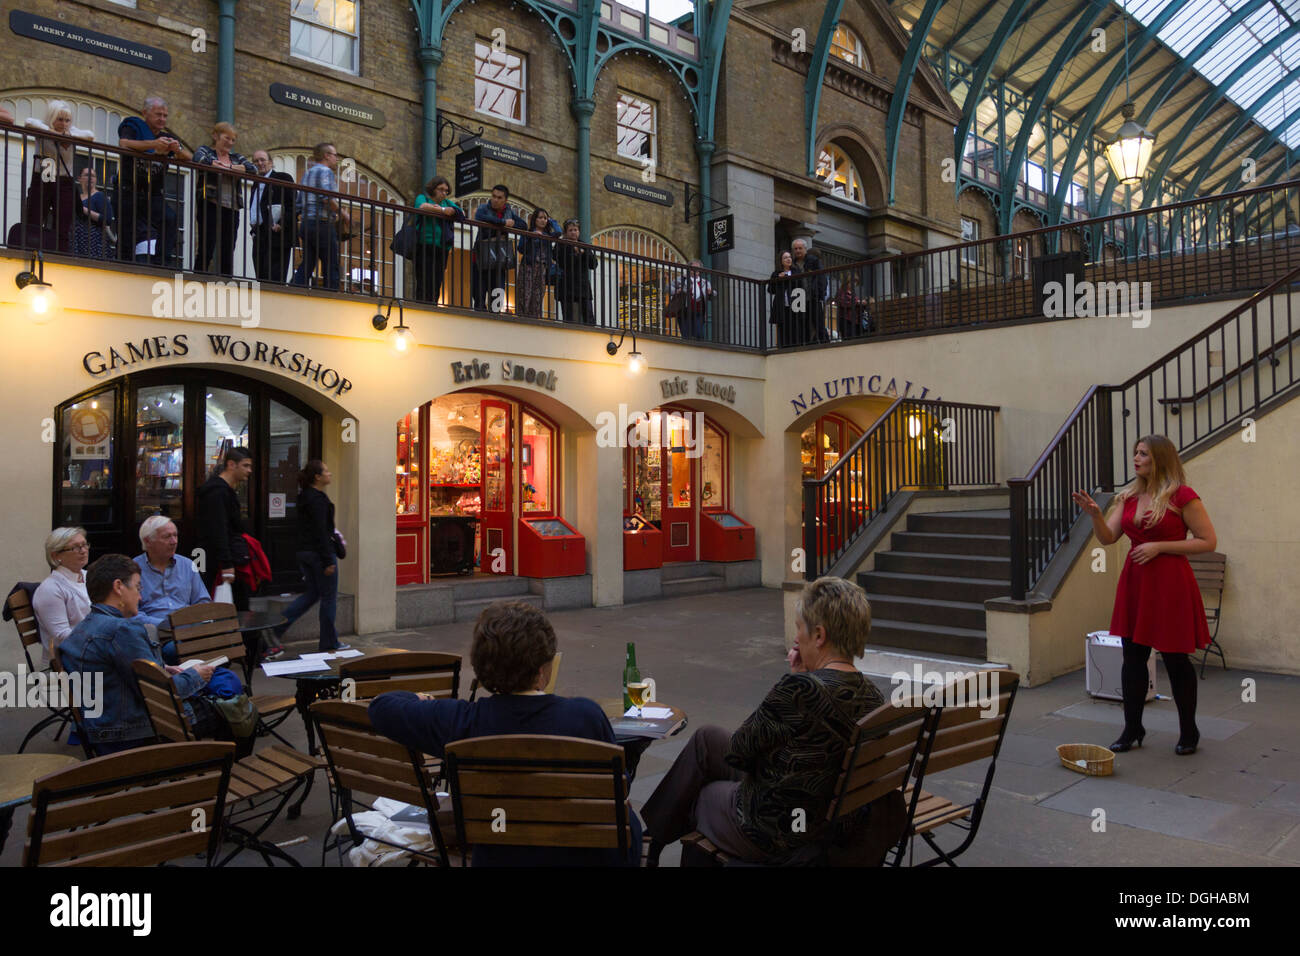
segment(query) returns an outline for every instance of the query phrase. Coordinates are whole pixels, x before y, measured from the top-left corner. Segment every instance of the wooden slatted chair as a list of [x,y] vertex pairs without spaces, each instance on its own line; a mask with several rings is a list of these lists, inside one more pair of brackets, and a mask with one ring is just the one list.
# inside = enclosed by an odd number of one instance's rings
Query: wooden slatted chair
[[[83,720],[83,715],[78,707],[70,706],[68,712],[87,760],[95,758],[97,753],[91,741],[90,734]],[[51,653],[51,671],[55,673],[64,673],[59,650],[57,646]]]
[[431,652],[411,652],[403,651],[347,660],[339,665],[339,675],[343,682],[350,680],[355,681],[348,689],[345,699],[368,700],[386,692],[402,690],[428,694],[439,698],[454,699],[458,697],[462,659],[458,654]]
[[570,737],[537,735],[506,735],[465,739],[446,745],[444,758],[453,805],[458,845],[463,848],[462,864],[467,866],[470,847],[491,846],[616,849],[621,858],[630,854],[632,834],[623,748],[615,744]]
[[[40,669],[33,661],[30,648],[41,645],[39,625],[36,615],[26,591],[19,589],[10,594],[7,600],[7,608],[14,621],[22,646],[28,673],[39,673]],[[22,753],[29,742],[45,728],[56,725],[54,740],[58,741],[67,725],[73,720],[71,709],[67,707],[51,706],[47,703],[48,713],[29,730],[19,746],[17,753]]]
[[[296,867],[300,864],[274,844],[261,839],[261,835],[272,825],[295,792],[313,775],[319,764],[315,759],[286,747],[271,745],[236,762],[232,768],[225,826],[227,841],[235,843],[237,847],[217,865],[224,866],[245,849],[254,849],[270,867],[274,856]],[[161,741],[170,742],[195,740],[181,701],[176,695],[171,676],[152,660],[139,659],[133,665],[139,691],[144,699],[154,732]]]
[[[201,854],[210,867],[220,845],[223,815],[234,754],[233,743],[199,742],[148,747],[94,759],[38,779],[33,786],[32,807],[23,859],[23,866],[146,866]],[[197,828],[196,821],[207,821]]]
[[[377,733],[371,725],[367,703],[343,701],[319,701],[312,704],[310,710],[324,748],[327,764],[337,795],[337,810],[333,824],[341,817],[347,821],[347,831],[354,847],[368,839],[409,852],[413,863],[424,862],[446,867],[451,863],[441,827],[450,821],[443,810],[441,823],[435,783],[435,769],[427,764],[427,756]],[[357,793],[392,799],[424,809],[435,851],[431,853],[363,834],[354,821],[355,807],[374,808],[356,797]],[[342,837],[331,840],[327,834],[322,846],[322,862],[330,849],[337,849],[341,860],[343,852]]]
[[[905,800],[905,786],[921,758],[934,712],[931,708],[883,705],[859,720],[854,735],[844,755],[834,797],[826,816],[828,827],[817,841],[787,857],[768,861],[772,865],[881,866],[891,850],[898,845],[911,822],[916,802]],[[682,838],[682,866],[690,866],[695,859],[714,865],[743,865],[743,861],[730,857],[700,833],[694,831]]]
[[1219,656],[1224,669],[1228,669],[1223,651],[1217,639],[1220,623],[1220,614],[1226,575],[1226,555],[1218,552],[1188,555],[1198,586],[1201,591],[1212,641],[1204,650],[1201,665],[1201,678],[1204,679],[1206,667],[1210,653]]
[[[973,673],[953,681],[941,691],[945,705],[934,708],[936,714],[930,723],[919,760],[912,771],[912,784],[906,793],[911,807],[909,828],[894,852],[892,864],[899,867],[918,836],[938,855],[915,866],[933,866],[942,862],[955,867],[955,858],[968,849],[977,835],[996,769],[996,759],[1005,736],[1013,703],[1019,684],[1019,675],[1009,669]],[[922,788],[925,777],[987,758],[989,763],[979,795],[969,802],[960,803],[925,792]],[[950,825],[967,833],[957,848],[946,852],[936,841],[935,832]],[[978,703],[981,680],[990,680],[997,674],[996,695],[986,709]],[[965,703],[949,706],[954,700]]]
[[238,612],[234,605],[226,603],[201,603],[173,611],[168,619],[180,662],[197,658],[212,660],[223,656],[228,658],[233,668],[237,661],[244,670],[245,682],[259,714],[258,736],[272,735],[287,745],[291,745],[274,730],[296,710],[296,698],[292,695],[265,694],[252,695],[253,661],[248,658],[242,634],[239,629]]

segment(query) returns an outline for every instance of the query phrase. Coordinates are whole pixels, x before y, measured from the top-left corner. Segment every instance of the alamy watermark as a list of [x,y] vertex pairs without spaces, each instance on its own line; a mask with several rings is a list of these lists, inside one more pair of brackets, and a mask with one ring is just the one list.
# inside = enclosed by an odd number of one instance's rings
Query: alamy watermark
[[260,326],[260,283],[256,280],[209,281],[185,281],[182,274],[175,274],[172,282],[158,281],[152,287],[153,296],[152,313],[155,317],[168,318],[239,319],[241,327],[252,328]]
[[954,707],[979,706],[981,718],[998,717],[999,672],[986,670],[943,672],[929,671],[924,673],[921,663],[913,664],[913,672],[899,671],[892,674],[890,680],[894,686],[890,700],[894,707]]
[[29,671],[21,663],[15,672],[0,672],[0,708],[31,708],[36,709],[78,707],[87,718],[98,718],[103,712],[103,689],[104,675],[100,672],[70,673],[46,671]]
[[1119,316],[1131,318],[1133,328],[1148,328],[1151,323],[1152,290],[1150,282],[1093,282],[1089,280],[1075,281],[1073,273],[1066,273],[1065,282],[1050,281],[1043,284],[1043,312],[1047,318],[1063,318]]
[[602,447],[652,447],[669,446],[671,451],[683,451],[689,459],[703,456],[704,412],[658,412],[651,414],[641,411],[630,411],[625,403],[620,403],[617,412],[603,411],[596,414],[597,446]]

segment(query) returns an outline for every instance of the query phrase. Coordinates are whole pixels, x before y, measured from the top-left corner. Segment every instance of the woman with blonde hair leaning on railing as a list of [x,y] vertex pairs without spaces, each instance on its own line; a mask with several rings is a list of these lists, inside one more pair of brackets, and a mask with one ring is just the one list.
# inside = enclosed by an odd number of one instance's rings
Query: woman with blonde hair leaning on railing
[[1180,736],[1174,751],[1181,756],[1196,752],[1200,734],[1196,726],[1197,680],[1189,655],[1211,643],[1202,599],[1187,555],[1214,551],[1218,539],[1200,496],[1186,484],[1183,467],[1173,443],[1162,435],[1148,435],[1136,441],[1133,451],[1134,479],[1117,493],[1107,516],[1085,490],[1074,491],[1072,498],[1091,519],[1097,539],[1106,546],[1127,534],[1132,544],[1120,576],[1109,632],[1123,639],[1122,691],[1125,725],[1122,735],[1109,748],[1121,753],[1141,744],[1145,734],[1141,721],[1148,684],[1147,662],[1152,648],[1162,653],[1179,716]]

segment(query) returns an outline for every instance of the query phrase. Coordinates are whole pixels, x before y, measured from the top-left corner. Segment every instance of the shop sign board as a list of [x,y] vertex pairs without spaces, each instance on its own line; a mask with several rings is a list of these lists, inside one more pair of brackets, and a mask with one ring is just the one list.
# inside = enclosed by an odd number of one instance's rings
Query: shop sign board
[[[552,391],[556,390],[557,376],[555,370],[544,370],[531,367],[517,359],[504,359],[501,364],[501,382],[506,383],[514,382],[532,385]],[[468,362],[454,362],[449,364],[456,384],[477,380],[489,380],[492,376],[492,366],[488,360],[474,359]]]
[[383,128],[386,123],[384,113],[378,109],[336,98],[320,92],[300,88],[281,83],[272,83],[269,89],[270,98],[276,103],[355,123],[377,129]]
[[[711,398],[734,405],[736,400],[736,389],[734,385],[726,385],[709,379],[703,376],[697,376],[694,381],[694,395],[705,398]],[[659,380],[663,399],[668,399],[690,395],[691,381],[680,376]]]
[[105,34],[59,20],[50,19],[22,11],[11,10],[9,20],[11,31],[19,35],[97,56],[164,73],[171,72],[171,56],[166,50],[142,44],[123,38]]
[[900,393],[897,377],[892,377],[886,382],[882,373],[853,375],[823,381],[820,385],[813,385],[806,393],[802,391],[790,399],[795,415],[801,414],[813,406],[829,400],[857,395],[877,395],[895,398],[901,397],[935,401],[942,400],[939,395],[929,396],[930,387],[920,387],[920,394],[912,394],[915,387],[912,381],[903,379],[903,387]]

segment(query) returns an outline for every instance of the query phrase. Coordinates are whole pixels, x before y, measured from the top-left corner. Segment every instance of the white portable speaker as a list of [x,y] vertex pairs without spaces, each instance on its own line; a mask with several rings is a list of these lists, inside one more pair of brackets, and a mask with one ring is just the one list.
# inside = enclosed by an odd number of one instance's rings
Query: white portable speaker
[[[1121,672],[1122,668],[1122,639],[1103,630],[1089,633],[1085,640],[1085,656],[1086,690],[1093,697],[1117,700],[1122,700]],[[1145,700],[1150,702],[1156,695],[1156,654],[1153,650],[1148,659],[1148,687]]]

